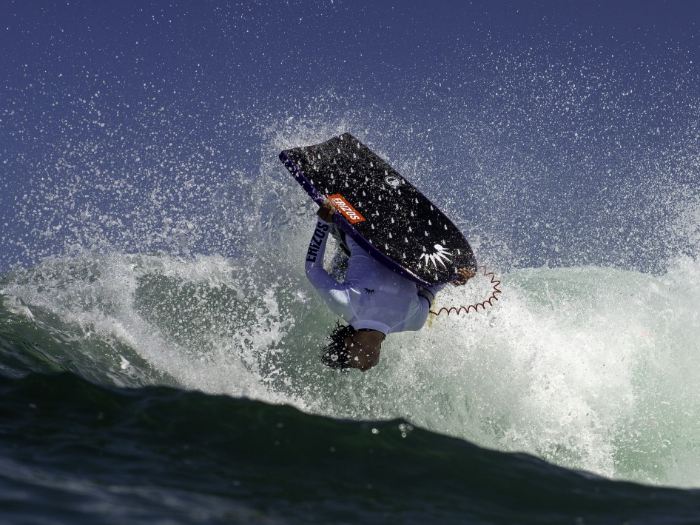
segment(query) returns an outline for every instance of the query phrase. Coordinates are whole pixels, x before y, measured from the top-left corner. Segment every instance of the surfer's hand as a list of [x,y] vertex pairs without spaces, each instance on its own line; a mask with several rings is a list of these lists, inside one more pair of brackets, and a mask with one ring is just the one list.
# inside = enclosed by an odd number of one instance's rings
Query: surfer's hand
[[467,281],[475,276],[476,272],[467,268],[463,268],[458,271],[460,278],[452,282],[456,286],[464,285]]
[[336,212],[336,208],[330,200],[326,200],[321,206],[318,211],[317,214],[322,220],[329,223],[333,221],[333,216]]

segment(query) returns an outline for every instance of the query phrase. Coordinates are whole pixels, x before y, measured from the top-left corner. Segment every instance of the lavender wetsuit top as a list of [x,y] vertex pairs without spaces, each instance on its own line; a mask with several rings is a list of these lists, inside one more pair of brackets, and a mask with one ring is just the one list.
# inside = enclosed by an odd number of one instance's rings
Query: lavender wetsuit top
[[424,325],[429,313],[431,300],[444,285],[424,288],[387,268],[373,258],[348,236],[346,240],[351,252],[344,283],[339,283],[323,269],[323,258],[330,228],[330,224],[319,219],[307,252],[306,263],[306,275],[331,310],[343,318],[356,329],[366,328],[380,331],[386,334],[394,332],[419,330]]

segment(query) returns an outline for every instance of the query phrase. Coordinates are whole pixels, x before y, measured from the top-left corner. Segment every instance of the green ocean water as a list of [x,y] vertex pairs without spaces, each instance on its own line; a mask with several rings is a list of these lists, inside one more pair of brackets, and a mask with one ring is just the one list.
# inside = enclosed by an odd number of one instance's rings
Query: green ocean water
[[469,443],[416,428],[404,421],[359,422],[308,415],[291,407],[162,387],[122,389],[100,387],[67,373],[56,375],[32,374],[21,379],[0,379],[2,393],[0,446],[2,450],[2,518],[4,523],[345,523],[385,523],[394,519],[406,523],[577,523],[692,523],[700,510],[697,491],[658,488],[612,481],[555,467],[531,456],[490,451]]
[[[264,270],[214,256],[191,259],[113,254],[56,258],[3,276],[0,327],[2,482],[2,519],[8,523],[174,522],[321,523],[377,522],[398,518],[403,522],[472,523],[659,523],[693,523],[698,513],[698,397],[693,395],[695,312],[686,305],[694,292],[688,286],[699,267],[691,260],[680,261],[674,272],[662,277],[597,267],[515,270],[503,276],[501,300],[487,311],[460,317],[439,317],[421,332],[396,336],[385,349],[380,367],[368,374],[338,374],[321,368],[319,346],[334,320],[293,272],[276,280],[258,279]],[[488,282],[476,283],[473,294],[488,290]],[[668,310],[658,314],[661,300]]]

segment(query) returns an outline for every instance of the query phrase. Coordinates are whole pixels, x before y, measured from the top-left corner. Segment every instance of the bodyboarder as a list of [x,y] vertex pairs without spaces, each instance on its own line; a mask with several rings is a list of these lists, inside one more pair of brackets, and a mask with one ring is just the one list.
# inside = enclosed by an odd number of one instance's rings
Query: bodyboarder
[[[338,324],[330,335],[331,342],[325,347],[322,357],[323,364],[335,369],[356,368],[364,372],[372,368],[379,362],[381,345],[389,333],[420,330],[426,322],[434,296],[446,285],[423,287],[387,268],[377,261],[351,238],[344,239],[349,255],[344,283],[340,283],[323,269],[323,261],[328,235],[339,232],[332,222],[336,207],[327,199],[318,212],[318,221],[306,255],[306,276],[329,308],[345,320],[347,325]],[[475,275],[474,271],[464,268],[459,270],[459,279],[452,284],[462,285]]]

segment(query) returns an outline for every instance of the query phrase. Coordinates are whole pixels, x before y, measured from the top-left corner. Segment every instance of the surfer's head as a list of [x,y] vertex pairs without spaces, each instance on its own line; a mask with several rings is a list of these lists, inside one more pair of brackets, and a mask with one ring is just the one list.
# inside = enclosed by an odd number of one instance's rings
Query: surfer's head
[[327,366],[336,369],[356,368],[364,372],[372,368],[379,362],[381,345],[385,337],[381,331],[364,329],[356,330],[350,325],[344,326],[339,323],[330,335],[331,342],[325,347],[322,362]]

